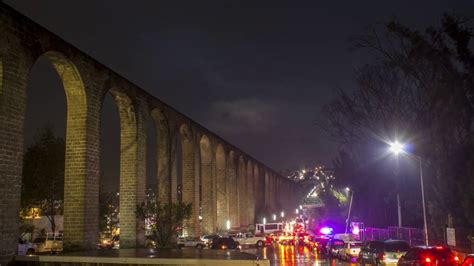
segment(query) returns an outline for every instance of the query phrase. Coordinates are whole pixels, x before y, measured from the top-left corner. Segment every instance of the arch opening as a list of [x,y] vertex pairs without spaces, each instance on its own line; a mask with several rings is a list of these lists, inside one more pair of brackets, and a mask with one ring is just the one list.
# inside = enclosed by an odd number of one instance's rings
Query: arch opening
[[247,208],[247,204],[248,198],[247,200],[246,175],[246,170],[247,172],[246,166],[244,160],[242,156],[240,156],[239,159],[239,167],[238,174],[239,172],[238,181],[238,198],[239,220],[241,231],[246,231],[247,229],[247,212],[248,212]]
[[120,216],[119,220],[120,242],[120,248],[134,247],[137,245],[138,223],[135,212],[138,203],[140,185],[138,169],[136,165],[138,158],[138,140],[138,131],[137,122],[134,104],[126,92],[121,89],[116,87],[111,87],[108,92],[111,97],[113,102],[117,108],[120,128],[119,133],[119,174],[119,183],[114,183],[114,187],[119,187],[119,206]]
[[212,152],[210,140],[207,136],[203,135],[200,141],[200,161],[201,165],[200,170],[201,170],[200,187],[200,203],[201,217],[200,221],[202,225],[202,234],[209,234],[215,232],[215,220],[214,222],[215,203],[213,195],[214,193],[214,185],[212,173]]
[[[29,173],[28,154],[24,155],[23,193],[27,193],[31,201],[31,195],[29,185],[37,181],[37,185],[48,186],[45,190],[55,191],[48,198],[60,197],[53,201],[59,204],[50,204],[51,207],[42,206],[45,216],[49,216],[51,221],[44,229],[52,233],[64,233],[64,246],[72,246],[89,247],[94,245],[98,232],[98,186],[90,186],[85,190],[86,178],[94,181],[98,176],[86,175],[86,158],[88,151],[86,147],[86,131],[87,103],[84,85],[80,74],[74,63],[57,51],[49,51],[38,57],[26,74],[30,77],[25,80],[27,100],[20,103],[20,109],[25,110],[21,104],[26,104],[26,118],[24,122],[24,135],[26,146],[38,144],[41,140],[32,141],[37,128],[42,128],[40,135],[46,137],[49,132],[51,143],[63,142],[56,149],[56,153],[40,156],[33,160],[38,163],[35,167],[48,166],[55,174],[51,174],[44,180],[35,174]],[[65,92],[63,93],[46,94],[41,86],[48,86]],[[3,65],[2,65],[0,81],[0,93],[3,93]],[[23,204],[29,205],[29,200],[22,200]],[[53,160],[52,154],[58,154]],[[41,230],[41,226],[37,226],[37,230]],[[34,171],[39,174],[39,168]],[[36,185],[35,190],[40,190]]]
[[247,203],[247,217],[248,229],[250,230],[254,230],[255,221],[254,217],[255,211],[255,198],[256,192],[254,188],[253,172],[252,163],[248,160],[247,167],[247,171],[246,175],[247,177],[246,181]]
[[230,150],[229,155],[229,159],[227,163],[227,183],[228,181],[227,190],[227,207],[229,216],[230,226],[230,230],[240,230],[240,226],[238,218],[238,210],[239,212],[237,201],[238,203],[238,187],[236,170],[235,161],[235,152]]
[[155,124],[155,134],[156,138],[155,149],[156,173],[155,177],[157,194],[159,200],[163,203],[171,202],[172,198],[172,168],[173,163],[172,156],[174,153],[170,133],[169,123],[160,109],[153,109],[151,115]]
[[226,178],[226,167],[225,154],[222,144],[218,144],[216,150],[216,191],[217,211],[216,209],[217,215],[217,233],[223,233],[227,228],[227,219],[230,222],[228,213],[226,195],[227,195]]
[[[185,221],[185,224],[183,232],[184,235],[195,236],[200,236],[200,222],[198,217],[200,216],[199,189],[199,176],[196,176],[195,169],[196,158],[195,157],[195,151],[192,133],[187,125],[183,124],[180,128],[181,159],[181,169],[182,181],[181,196],[184,203],[192,203],[192,216],[189,220]],[[180,189],[178,186],[178,194]]]

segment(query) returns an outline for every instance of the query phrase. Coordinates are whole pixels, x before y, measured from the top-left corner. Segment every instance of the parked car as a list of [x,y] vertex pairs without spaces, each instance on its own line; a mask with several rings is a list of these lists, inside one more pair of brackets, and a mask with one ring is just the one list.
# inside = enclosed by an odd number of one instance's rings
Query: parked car
[[31,255],[35,254],[35,249],[33,243],[26,241],[20,238],[19,237],[17,251],[17,255]]
[[344,243],[344,247],[338,251],[338,257],[343,260],[347,260],[349,261],[355,258],[357,258],[359,257],[359,253],[362,246],[362,242],[358,241],[349,241]]
[[237,242],[237,245],[246,246],[254,245],[259,248],[261,248],[265,246],[266,239],[262,236],[256,236],[250,233],[243,233],[238,235],[232,239],[236,242]]
[[400,258],[397,264],[401,266],[416,265],[426,265],[449,266],[457,266],[460,262],[459,257],[455,256],[449,248],[444,246],[419,246],[410,248],[407,253]]
[[44,237],[40,237],[35,239],[33,243],[34,244],[34,248],[36,253],[55,253],[62,252],[63,250],[63,243],[62,234],[57,234],[49,233]]
[[230,237],[221,237],[213,239],[213,240],[210,247],[213,249],[240,249],[240,248],[237,242],[232,239],[234,238]]
[[474,266],[474,254],[468,254],[464,260],[462,264],[462,266]]
[[210,246],[210,244],[214,238],[219,238],[220,236],[215,234],[213,235],[205,235],[200,238],[206,245],[206,246]]
[[191,237],[181,237],[179,238],[177,243],[179,247],[191,247],[195,248],[202,249],[205,247],[206,247],[206,243],[203,241],[198,237],[197,238]]
[[387,240],[385,241],[371,241],[366,243],[361,249],[359,256],[359,260],[362,265],[367,264],[377,265],[384,264],[392,264],[397,263],[400,258],[409,250],[410,246],[406,241],[400,240]]

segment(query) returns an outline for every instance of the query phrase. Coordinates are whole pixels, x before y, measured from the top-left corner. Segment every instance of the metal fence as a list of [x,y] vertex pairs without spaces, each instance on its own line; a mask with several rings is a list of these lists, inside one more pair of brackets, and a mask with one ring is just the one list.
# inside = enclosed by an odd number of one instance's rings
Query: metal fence
[[385,229],[380,228],[376,228],[366,227],[361,239],[366,240],[376,240],[397,239],[404,240],[408,242],[411,246],[415,245],[424,245],[424,234],[423,229],[402,227],[403,228],[395,227],[389,227]]
[[[377,240],[398,239],[407,241],[411,246],[425,245],[424,234],[423,229],[416,228],[398,227],[378,228],[366,227],[365,230],[361,231],[360,239],[368,241]],[[454,250],[462,252],[469,253],[474,252],[474,238],[472,242],[465,237],[464,237],[457,235],[456,238],[456,246],[449,246]],[[446,239],[430,235],[429,242],[430,245],[446,245]]]

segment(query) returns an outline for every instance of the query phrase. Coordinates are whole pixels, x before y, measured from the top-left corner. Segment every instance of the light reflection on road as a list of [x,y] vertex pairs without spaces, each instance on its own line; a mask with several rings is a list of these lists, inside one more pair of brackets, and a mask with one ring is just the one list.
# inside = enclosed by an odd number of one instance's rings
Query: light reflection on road
[[357,266],[357,263],[352,263],[335,260],[336,259],[332,260],[320,257],[316,252],[305,246],[283,245],[273,244],[275,245],[268,246],[264,248],[259,249],[252,247],[242,249],[242,252],[248,252],[246,253],[256,254],[259,258],[264,259],[269,259],[271,265],[283,265],[287,266],[294,265],[313,265],[317,266],[321,265],[325,265],[337,266],[342,265],[353,266]]

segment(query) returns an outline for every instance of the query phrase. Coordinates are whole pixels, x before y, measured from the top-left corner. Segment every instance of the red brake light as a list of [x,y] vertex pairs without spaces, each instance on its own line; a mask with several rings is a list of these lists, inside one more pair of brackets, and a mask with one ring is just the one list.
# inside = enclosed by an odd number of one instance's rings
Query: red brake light
[[457,263],[459,261],[459,257],[457,256],[455,256],[454,259]]
[[441,246],[436,246],[436,249],[443,249],[443,247]]
[[386,256],[384,252],[382,252],[378,254],[379,261],[380,260],[384,260]]
[[431,259],[428,257],[426,258],[425,259],[426,264],[427,263],[431,263]]

